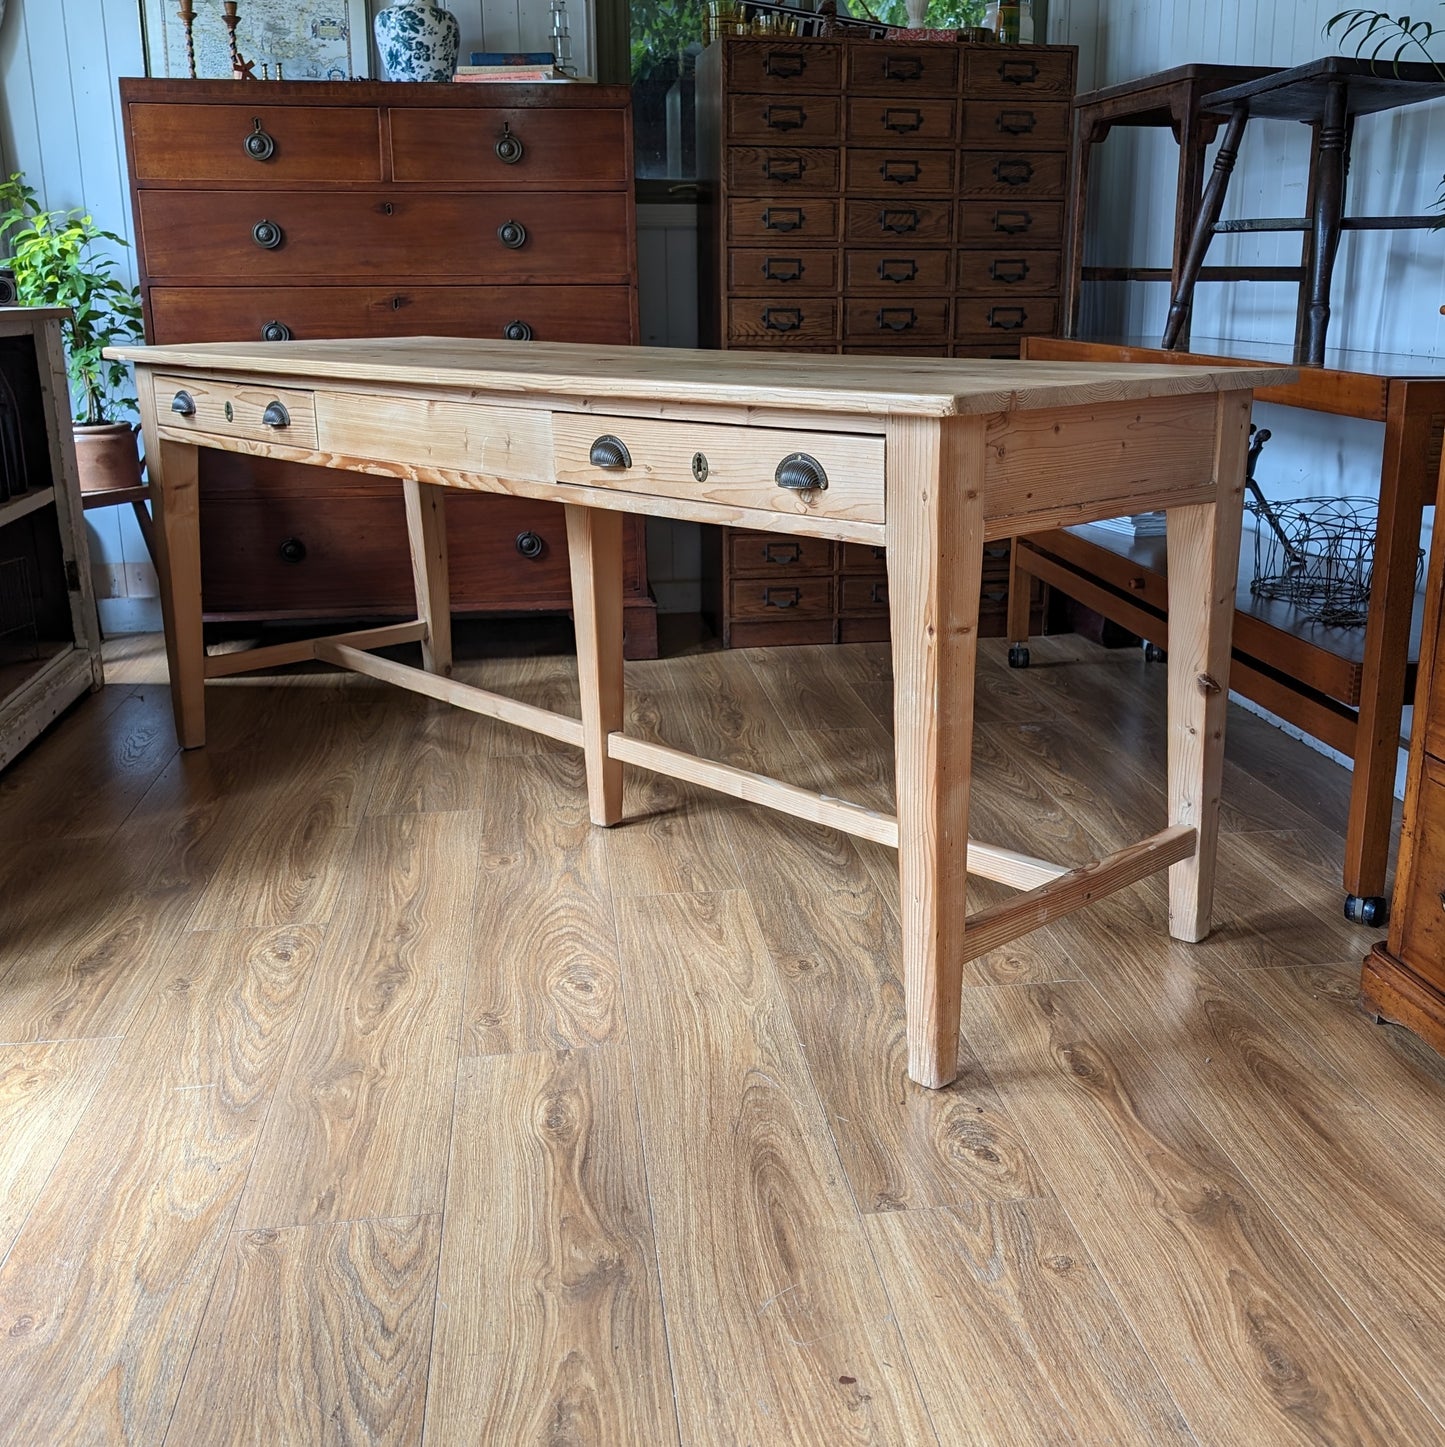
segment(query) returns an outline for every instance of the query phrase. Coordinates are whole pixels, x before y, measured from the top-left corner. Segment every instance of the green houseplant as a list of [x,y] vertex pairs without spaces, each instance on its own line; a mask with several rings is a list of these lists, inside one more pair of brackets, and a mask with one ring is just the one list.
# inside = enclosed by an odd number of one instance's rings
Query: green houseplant
[[62,326],[74,411],[77,457],[83,491],[140,485],[135,426],[123,418],[138,411],[125,364],[103,358],[106,347],[142,339],[142,317],[139,291],[117,274],[117,262],[107,247],[127,245],[121,236],[101,228],[82,210],[58,211],[42,209],[33,190],[18,172],[0,185],[0,252],[8,253],[21,305],[68,307],[72,315]]

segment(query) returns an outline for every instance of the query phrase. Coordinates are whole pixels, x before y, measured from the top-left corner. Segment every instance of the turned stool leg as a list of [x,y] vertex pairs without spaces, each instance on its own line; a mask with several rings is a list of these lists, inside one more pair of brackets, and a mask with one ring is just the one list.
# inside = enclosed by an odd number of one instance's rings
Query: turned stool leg
[[1315,367],[1323,364],[1330,311],[1330,294],[1332,274],[1340,236],[1344,208],[1347,153],[1348,85],[1343,81],[1332,82],[1326,92],[1323,121],[1317,132],[1316,173],[1318,182],[1311,215],[1311,243],[1307,279],[1309,302],[1305,317],[1303,355],[1297,359]]

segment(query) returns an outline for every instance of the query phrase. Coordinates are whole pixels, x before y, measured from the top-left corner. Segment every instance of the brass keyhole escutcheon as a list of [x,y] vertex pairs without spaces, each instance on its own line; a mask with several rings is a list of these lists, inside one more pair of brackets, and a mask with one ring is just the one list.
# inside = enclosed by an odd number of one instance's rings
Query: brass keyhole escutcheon
[[230,422],[234,420],[234,411],[232,402],[228,401],[224,405],[224,414],[227,421]]
[[692,473],[696,481],[701,482],[706,480],[710,471],[708,459],[700,450],[693,455],[691,466]]

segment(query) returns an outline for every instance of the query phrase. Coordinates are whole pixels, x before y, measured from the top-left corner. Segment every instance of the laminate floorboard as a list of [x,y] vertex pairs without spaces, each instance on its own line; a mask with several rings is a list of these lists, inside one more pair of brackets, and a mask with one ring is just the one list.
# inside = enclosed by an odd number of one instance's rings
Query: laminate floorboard
[[[968,963],[957,1084],[929,1093],[905,1080],[895,852],[628,766],[621,825],[591,827],[579,750],[310,664],[208,686],[208,747],[176,750],[158,638],[109,640],[111,687],[79,704],[0,778],[0,892],[0,1447],[117,1443],[687,1444],[1221,1444],[1445,1442],[1439,1355],[1445,1282],[1432,1253],[1445,1232],[1445,1059],[1357,1010],[1359,960],[1378,936],[1340,916],[1346,772],[1250,715],[1231,708],[1214,933],[1195,947],[1168,940],[1162,875]],[[1034,640],[1030,670],[1009,670],[1002,640],[980,644],[970,834],[1072,864],[1163,826],[1163,669],[1068,636]],[[692,641],[677,657],[627,663],[627,732],[892,812],[892,673],[886,644],[725,652]],[[532,703],[577,715],[576,667],[561,627],[480,628],[456,675]],[[972,878],[971,910],[1009,899],[1004,886]]]

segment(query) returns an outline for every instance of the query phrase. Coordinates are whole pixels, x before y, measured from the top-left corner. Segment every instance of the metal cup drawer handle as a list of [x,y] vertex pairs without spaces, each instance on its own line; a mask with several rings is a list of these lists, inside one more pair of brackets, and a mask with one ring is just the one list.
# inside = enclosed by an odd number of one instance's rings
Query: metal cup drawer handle
[[507,220],[498,228],[497,233],[498,238],[504,246],[510,249],[520,249],[525,243],[527,239],[527,233],[523,224],[514,220]]
[[1028,318],[1026,308],[1014,306],[1012,307],[991,307],[988,314],[988,324],[990,328],[1009,330],[1020,329],[1027,323]]
[[804,317],[800,308],[789,308],[767,307],[762,314],[763,327],[767,330],[786,333],[800,329],[803,325]]
[[764,73],[770,77],[781,78],[795,78],[802,75],[807,67],[807,59],[801,51],[775,51],[769,51],[764,60]]
[[996,117],[996,128],[999,132],[1014,136],[1029,134],[1036,130],[1037,118],[1033,111],[1020,109],[1012,110],[1000,110]]
[[262,416],[262,423],[269,428],[276,430],[281,430],[290,426],[291,420],[287,408],[278,400],[273,400],[265,409]]
[[269,342],[285,342],[293,339],[293,332],[287,324],[278,320],[271,320],[264,324],[260,330],[261,340]]
[[902,283],[915,280],[918,273],[918,265],[915,258],[884,258],[878,262],[877,273],[880,280],[896,283]]
[[880,213],[879,226],[884,231],[900,235],[916,232],[919,228],[921,214],[914,208],[884,208]]
[[895,332],[901,332],[913,329],[917,325],[918,317],[915,308],[885,308],[879,308],[876,320],[878,329]]
[[921,131],[923,124],[923,113],[917,108],[890,108],[886,108],[882,116],[882,124],[884,128],[899,134],[906,134]]
[[801,129],[806,125],[807,117],[806,110],[800,105],[769,105],[764,109],[763,118],[764,124],[767,128],[784,132]]
[[1003,184],[1016,186],[1028,184],[1034,177],[1034,169],[1031,163],[1025,160],[1016,159],[1002,159],[996,162],[993,168],[993,173],[996,180]]
[[244,139],[243,146],[247,155],[258,162],[268,161],[275,155],[276,147],[275,141],[263,128],[261,118],[253,118],[253,132]]
[[922,76],[924,68],[923,62],[918,57],[884,56],[883,72],[885,78],[902,82],[915,81]]
[[771,587],[764,588],[763,601],[765,606],[782,609],[788,609],[798,606],[801,601],[801,591],[796,587],[784,589]]
[[778,486],[792,491],[822,491],[828,488],[828,479],[826,471],[821,463],[809,454],[799,452],[788,455],[781,460],[775,472],[775,480]]
[[806,159],[800,156],[782,157],[769,156],[765,159],[764,174],[767,179],[785,183],[801,181],[807,166]]
[[502,135],[495,144],[494,151],[500,161],[508,165],[515,165],[523,159],[524,149],[521,139],[511,132],[509,123],[504,122]]
[[272,221],[264,219],[256,222],[252,229],[252,236],[254,243],[263,249],[271,250],[279,248],[284,240],[284,233],[281,227]]
[[762,225],[766,229],[785,233],[802,229],[806,221],[806,214],[803,208],[780,208],[768,207],[762,215]]
[[197,408],[194,399],[188,392],[181,390],[174,395],[171,405],[171,412],[183,417],[195,417]]
[[1011,235],[1023,234],[1032,229],[1032,213],[1027,210],[996,210],[993,217],[993,230]]
[[990,279],[1003,284],[1015,284],[1023,281],[1028,277],[1030,268],[1026,258],[1016,257],[1012,258],[996,258],[990,265]]
[[1021,60],[1006,60],[1000,63],[997,72],[1000,79],[1006,83],[1017,85],[1025,85],[1033,83],[1038,78],[1039,70],[1036,62]]
[[797,281],[802,278],[805,267],[801,257],[784,258],[771,256],[765,259],[762,270],[765,280],[783,283]]
[[606,470],[626,470],[632,466],[632,460],[628,448],[619,438],[610,434],[605,434],[595,439],[589,450],[589,461],[591,465]]
[[896,184],[916,184],[920,178],[921,170],[920,162],[916,159],[903,161],[888,159],[878,169],[884,180]]

